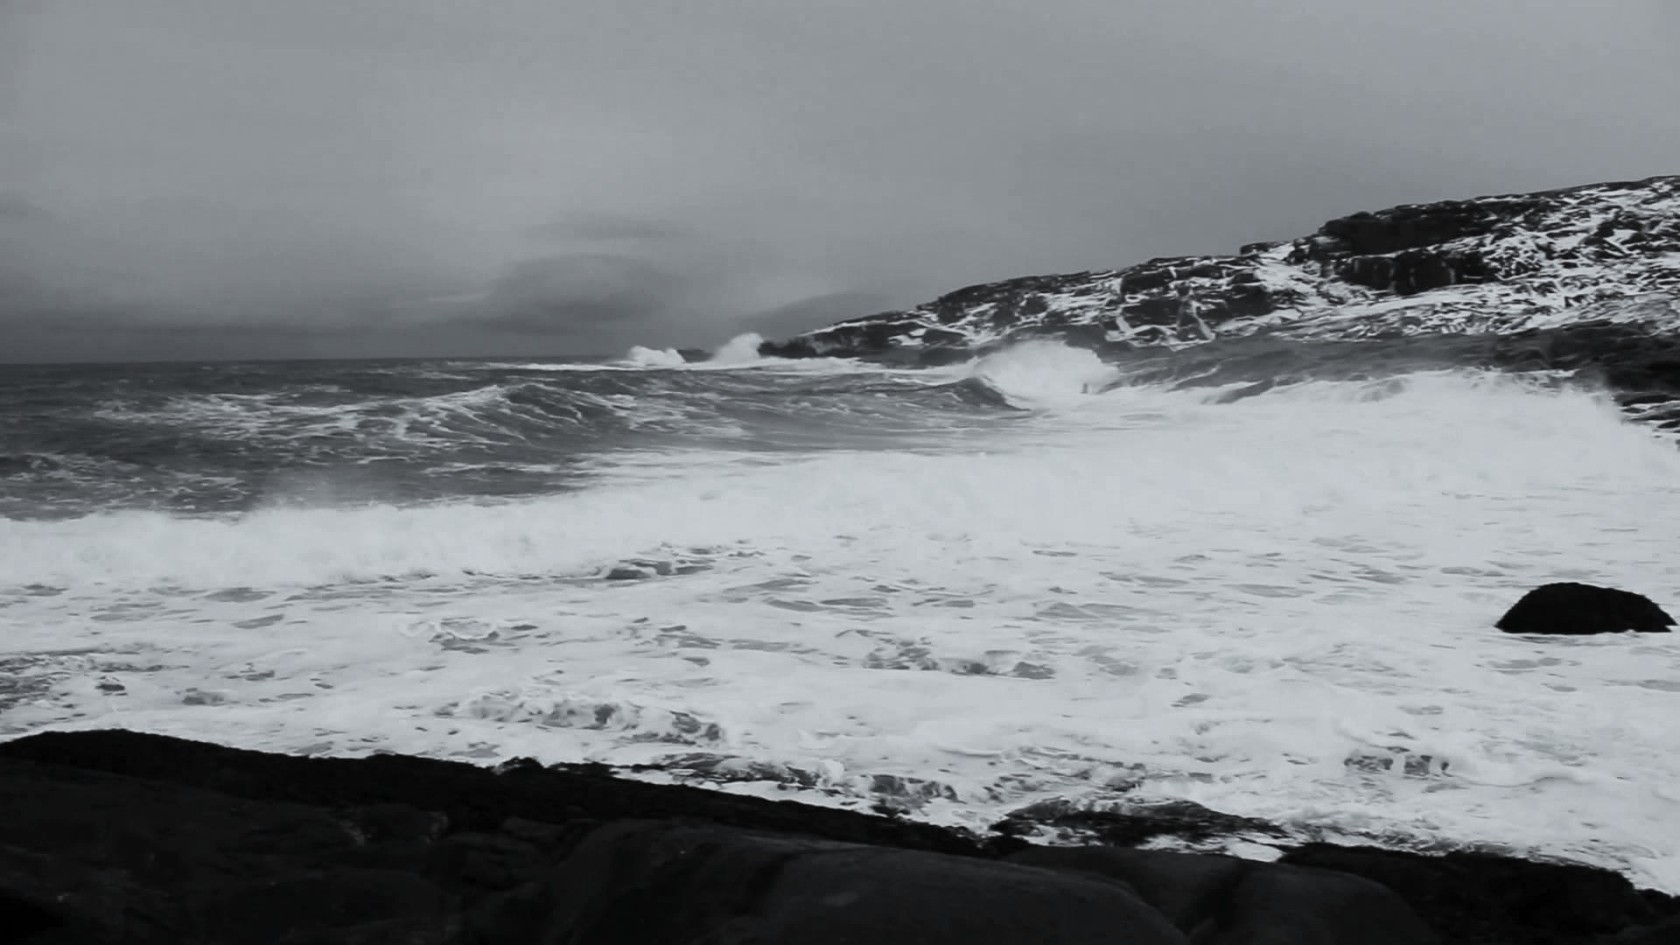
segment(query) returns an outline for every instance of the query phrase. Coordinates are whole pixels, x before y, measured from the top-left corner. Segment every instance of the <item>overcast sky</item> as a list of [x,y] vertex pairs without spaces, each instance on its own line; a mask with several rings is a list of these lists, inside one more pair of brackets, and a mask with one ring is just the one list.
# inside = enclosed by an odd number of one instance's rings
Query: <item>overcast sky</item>
[[1670,0],[570,0],[0,0],[0,361],[101,358],[614,353],[633,345],[714,345],[745,329],[774,334],[930,298],[961,285],[1025,274],[1121,266],[1159,255],[1234,251],[1240,242],[1303,235],[1329,217],[1396,204],[1680,172],[1680,3]]

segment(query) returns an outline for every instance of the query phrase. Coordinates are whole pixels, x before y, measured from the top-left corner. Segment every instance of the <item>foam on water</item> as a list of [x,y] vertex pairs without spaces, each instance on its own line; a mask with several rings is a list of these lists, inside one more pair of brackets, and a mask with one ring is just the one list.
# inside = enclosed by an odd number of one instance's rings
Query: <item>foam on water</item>
[[744,333],[731,339],[714,352],[712,360],[715,364],[734,366],[749,364],[763,360],[758,350],[764,340],[762,336],[756,333]]
[[637,345],[632,347],[623,360],[630,366],[650,368],[679,368],[685,366],[686,360],[680,352],[673,348],[657,349]]
[[1030,341],[1011,346],[1001,351],[978,359],[968,367],[969,375],[993,389],[1012,405],[1024,408],[1044,408],[1062,406],[1102,390],[1118,378],[1118,372],[1091,352],[1051,341]]
[[911,784],[922,816],[979,825],[1033,800],[1174,797],[1348,837],[1394,843],[1488,843],[1615,866],[1643,883],[1680,891],[1680,757],[1673,751],[1672,720],[1680,704],[1680,648],[1671,636],[1534,640],[1497,634],[1491,622],[1529,586],[1577,579],[1641,590],[1673,610],[1680,581],[1680,454],[1594,395],[1501,377],[1449,371],[1371,382],[1304,383],[1231,400],[1227,390],[1108,385],[1115,373],[1084,353],[1025,345],[973,365],[972,375],[1034,412],[963,452],[843,451],[770,455],[714,449],[625,454],[621,474],[579,493],[507,503],[269,510],[221,520],[129,513],[54,522],[0,522],[0,655],[55,696],[0,709],[3,728],[120,724],[285,751],[365,752],[377,748],[488,760],[517,756],[735,770],[798,770],[810,798],[864,804],[884,774]]

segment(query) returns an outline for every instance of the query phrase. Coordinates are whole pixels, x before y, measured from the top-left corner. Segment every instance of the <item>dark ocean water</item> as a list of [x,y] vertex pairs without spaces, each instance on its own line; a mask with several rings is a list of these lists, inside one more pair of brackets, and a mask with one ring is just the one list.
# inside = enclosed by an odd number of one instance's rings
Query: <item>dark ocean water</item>
[[551,362],[367,361],[11,366],[0,370],[0,517],[61,517],[127,508],[190,514],[240,512],[268,501],[409,503],[451,498],[531,496],[578,488],[595,476],[594,459],[613,452],[691,448],[771,451],[913,446],[909,439],[1004,419],[1015,410],[986,388],[935,374],[775,370],[616,369],[611,365]]
[[[191,515],[244,512],[268,504],[414,503],[448,499],[535,496],[581,488],[601,474],[600,458],[628,451],[725,450],[775,452],[850,449],[962,449],[969,435],[1018,421],[1034,390],[1086,386],[1080,377],[1027,376],[1023,392],[962,365],[935,370],[878,369],[832,361],[660,367],[625,362],[372,360],[341,361],[0,366],[0,518],[57,518],[128,509]],[[1118,361],[1116,378],[1098,376],[1089,383],[1218,388],[1228,401],[1311,380],[1357,380],[1479,363],[1490,345],[1484,338],[1317,344],[1248,339],[1177,351],[1140,351]],[[1091,373],[1090,358],[1033,369]]]

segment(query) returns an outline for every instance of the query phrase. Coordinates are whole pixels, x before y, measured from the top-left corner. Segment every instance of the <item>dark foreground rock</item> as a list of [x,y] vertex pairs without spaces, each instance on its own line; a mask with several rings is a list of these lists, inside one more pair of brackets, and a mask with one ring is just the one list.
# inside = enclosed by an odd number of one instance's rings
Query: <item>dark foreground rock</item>
[[1567,582],[1544,585],[1525,594],[1495,625],[1504,632],[1518,634],[1582,635],[1623,632],[1669,632],[1676,622],[1654,602],[1638,593],[1579,583]]
[[1028,868],[999,861],[668,822],[625,821],[595,829],[551,873],[488,910],[512,918],[495,928],[497,940],[609,943],[782,942],[813,945],[890,942],[966,945],[976,942],[1135,943],[1139,945],[1182,945],[1185,940],[1161,913],[1144,903],[1128,886],[1091,875]]
[[[1279,864],[1108,846],[1040,849],[1008,836],[979,837],[886,817],[621,780],[600,767],[511,763],[494,769],[394,755],[341,759],[280,756],[122,731],[44,733],[0,745],[0,942],[69,943],[652,943],[1035,943],[1409,945],[1437,942],[1669,942],[1680,901],[1636,890],[1612,872],[1486,856],[1443,857],[1334,847],[1297,848]],[[1115,839],[1206,829],[1206,818],[1180,818],[1153,825],[1113,826]]]
[[1659,935],[1651,941],[1678,943],[1680,938],[1663,938],[1680,909],[1676,898],[1636,890],[1620,875],[1579,865],[1538,863],[1474,852],[1455,852],[1433,857],[1400,857],[1379,849],[1312,844],[1287,853],[1281,863],[1334,870],[1367,878],[1397,893],[1439,928],[1453,930],[1452,940],[1467,942],[1521,941],[1535,945],[1560,945],[1564,943],[1646,941],[1638,936]]
[[1156,909],[1195,943],[1311,943],[1358,942],[1364,945],[1406,945],[1437,940],[1433,932],[1401,898],[1377,882],[1344,872],[1255,862],[1226,857],[1107,847],[1033,848],[1010,855],[1010,862],[1102,875],[1129,885],[1140,899]]

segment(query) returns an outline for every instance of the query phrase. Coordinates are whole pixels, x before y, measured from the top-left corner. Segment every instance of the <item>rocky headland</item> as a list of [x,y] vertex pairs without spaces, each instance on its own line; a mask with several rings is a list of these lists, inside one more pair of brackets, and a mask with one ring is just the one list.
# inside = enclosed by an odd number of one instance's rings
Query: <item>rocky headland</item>
[[1254,350],[1339,353],[1360,342],[1406,342],[1457,363],[1513,370],[1554,370],[1581,373],[1614,389],[1628,412],[1664,428],[1680,430],[1680,175],[1538,192],[1402,206],[1333,219],[1303,238],[1243,245],[1236,254],[1158,258],[1120,269],[1022,277],[962,288],[913,309],[866,315],[760,346],[762,355],[785,357],[853,357],[912,364],[948,364],[1027,338],[1053,338],[1119,358],[1209,346],[1201,362],[1244,358]]

